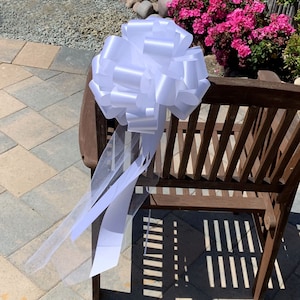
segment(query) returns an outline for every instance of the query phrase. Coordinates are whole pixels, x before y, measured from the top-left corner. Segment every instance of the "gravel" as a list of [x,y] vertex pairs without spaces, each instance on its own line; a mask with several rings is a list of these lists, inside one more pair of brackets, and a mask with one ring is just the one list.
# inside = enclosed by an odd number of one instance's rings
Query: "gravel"
[[19,39],[28,41],[37,42],[73,48],[90,50],[98,52],[102,48],[105,38],[110,35],[120,35],[121,24],[128,22],[131,19],[137,18],[137,16],[132,10],[125,7],[125,3],[120,0],[0,0],[0,38]]

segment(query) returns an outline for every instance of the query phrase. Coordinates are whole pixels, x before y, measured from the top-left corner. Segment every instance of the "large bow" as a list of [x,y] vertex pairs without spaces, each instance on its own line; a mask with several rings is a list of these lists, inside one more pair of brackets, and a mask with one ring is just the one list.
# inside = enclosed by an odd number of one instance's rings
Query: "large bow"
[[200,102],[209,85],[206,79],[207,73],[202,52],[199,47],[189,48],[192,41],[192,35],[178,26],[173,21],[155,17],[151,17],[143,21],[133,20],[122,27],[122,37],[110,36],[106,41],[102,52],[93,59],[93,78],[90,83],[90,87],[100,108],[107,119],[116,118],[121,125],[128,125],[128,130],[133,132],[148,133],[154,133],[158,128],[158,112],[161,105],[168,107],[170,111],[180,119],[185,119]]
[[[133,20],[122,26],[122,37],[112,36],[108,37],[100,54],[94,58],[92,64],[93,76],[90,87],[100,108],[107,119],[116,118],[121,125],[127,125],[129,131],[134,132],[129,144],[118,138],[119,135],[123,136],[126,127],[120,126],[116,131],[101,157],[92,179],[91,190],[79,203],[59,227],[30,259],[27,264],[31,270],[36,270],[44,266],[67,239],[76,240],[101,213],[105,211],[100,230],[92,268],[90,276],[98,274],[117,265],[120,253],[128,209],[138,177],[146,170],[152,159],[159,143],[164,129],[167,108],[180,119],[185,119],[199,104],[209,85],[202,51],[199,47],[189,48],[193,36],[175,24],[172,20],[151,17],[145,20]],[[63,276],[73,283],[79,280],[77,274],[82,274],[80,267],[76,267],[77,271],[72,268],[72,272],[64,272]],[[125,161],[138,148],[137,159],[124,170]],[[59,265],[60,269],[64,260],[60,260]]]

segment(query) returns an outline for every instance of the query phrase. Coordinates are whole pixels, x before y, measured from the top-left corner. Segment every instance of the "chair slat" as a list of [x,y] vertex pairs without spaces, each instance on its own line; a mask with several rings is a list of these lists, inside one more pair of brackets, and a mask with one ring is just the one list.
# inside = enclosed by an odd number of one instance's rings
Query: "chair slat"
[[263,117],[265,112],[265,108],[264,107],[260,107],[258,111],[257,117],[254,121],[253,125],[252,132],[253,137],[255,137],[258,131],[261,124],[262,120]]
[[277,108],[269,108],[266,112],[261,125],[258,130],[257,135],[254,139],[252,146],[248,155],[244,166],[242,171],[240,180],[241,182],[245,182],[247,181],[254,163],[265,140],[266,135],[268,132],[270,128],[272,122],[276,114],[277,110]]
[[281,143],[285,136],[287,131],[297,112],[297,110],[289,110],[285,112],[285,113],[282,117],[280,122],[276,131],[271,139],[271,140],[265,154],[261,159],[261,163],[256,175],[255,182],[260,183],[261,183],[264,178],[271,164],[276,156]]
[[198,196],[190,196],[182,197],[182,195],[168,195],[160,193],[151,196],[150,203],[151,207],[155,208],[157,206],[164,209],[183,209],[196,210],[219,211],[242,211],[263,212],[265,209],[265,204],[262,198],[254,197],[235,197],[215,196],[210,194],[207,196],[202,196],[200,202]]
[[197,158],[197,152],[198,148],[197,144],[200,144],[201,140],[200,134],[196,134],[195,132],[195,136],[191,149],[191,155],[190,166],[191,172],[190,172],[185,175],[190,176],[190,178],[193,178],[193,166],[197,165],[196,164]]
[[[218,132],[216,131],[214,131],[212,137],[212,142],[214,150],[215,156],[214,154],[213,159],[215,158],[219,145],[219,141]],[[218,177],[225,177],[223,176],[225,168],[224,167],[223,161],[222,160],[219,166],[219,170],[220,174]],[[229,194],[227,190],[218,190],[219,194],[221,191],[222,196],[229,197]],[[217,194],[216,190],[210,190],[210,195],[217,195]],[[212,163],[210,163],[210,166],[209,171],[212,167]],[[216,181],[216,178],[215,178],[211,181]],[[206,177],[208,177],[207,175]]]
[[178,118],[177,118],[173,115],[171,115],[171,117],[168,128],[167,133],[167,137],[166,148],[164,158],[164,163],[163,167],[162,178],[168,178],[170,174],[171,164],[172,163],[174,146],[176,138],[177,129],[178,125]]
[[209,180],[214,180],[216,179],[219,168],[222,161],[223,156],[226,149],[227,144],[229,140],[230,134],[231,136],[233,126],[239,109],[239,105],[231,105],[228,110],[226,118],[224,125],[218,145],[214,159],[212,163],[212,167],[210,171],[209,178]]
[[254,121],[257,117],[258,111],[259,113],[259,108],[255,106],[251,106],[248,110],[245,119],[233,150],[232,154],[229,159],[228,166],[226,171],[225,178],[224,180],[227,182],[232,180],[232,177],[237,165],[249,134],[251,130]]
[[185,175],[187,166],[194,137],[195,130],[198,122],[198,118],[200,109],[200,104],[193,112],[190,116],[189,118],[188,125],[185,137],[184,143],[183,150],[181,157],[178,173],[178,178],[183,178]]
[[286,151],[282,154],[273,171],[270,180],[271,184],[275,184],[281,177],[287,165],[295,151],[298,146],[299,148],[300,138],[300,123],[298,123],[298,127],[293,133],[293,134],[288,142]]
[[214,104],[209,107],[211,108],[210,109],[207,118],[204,131],[201,139],[201,143],[197,158],[197,161],[194,172],[194,178],[195,180],[199,180],[201,178],[201,174],[204,164],[209,146],[212,134],[216,121],[220,107],[220,104]]
[[285,174],[283,176],[286,187],[283,191],[283,192],[279,194],[275,201],[278,203],[285,203],[285,208],[290,209],[297,191],[299,182],[300,174],[300,148],[299,146],[295,154],[288,165],[287,166],[285,170]]
[[160,175],[162,173],[162,169],[163,159],[161,151],[162,151],[160,147],[158,147],[158,149],[156,151],[154,159],[155,159],[155,172]]
[[158,172],[156,171],[155,173],[155,167],[157,164],[157,162],[156,162],[158,154],[156,153],[153,158],[151,162],[146,171],[147,177],[152,178],[156,175],[153,174]]
[[177,137],[177,142],[178,144],[176,149],[173,150],[177,151],[173,153],[173,164],[176,165],[176,170],[174,170],[174,175],[177,179],[178,177],[178,172],[180,163],[182,159],[182,150],[184,146],[184,137],[186,133],[187,124],[184,121],[184,125],[182,128],[178,128]]
[[[282,177],[284,181],[284,183],[288,186],[293,185],[293,183],[299,182],[300,174],[300,147],[299,145],[296,151],[291,159],[287,165],[285,169],[284,173]],[[292,177],[291,175],[292,173]]]

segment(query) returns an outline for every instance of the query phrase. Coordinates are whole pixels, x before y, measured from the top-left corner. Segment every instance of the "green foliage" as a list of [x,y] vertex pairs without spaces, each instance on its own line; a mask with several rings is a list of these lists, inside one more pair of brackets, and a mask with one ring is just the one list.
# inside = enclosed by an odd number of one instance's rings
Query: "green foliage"
[[299,1],[297,0],[277,0],[277,4],[281,5],[285,5],[294,4]]
[[296,78],[300,76],[300,34],[298,33],[294,33],[290,38],[285,49],[284,54],[284,62],[285,68],[287,71],[288,76],[287,80],[292,81]]
[[[286,79],[284,67],[284,62],[282,53],[286,45],[281,45],[274,43],[269,40],[263,40],[258,43],[249,45],[251,46],[252,55],[247,61],[248,70],[251,70],[252,73],[256,75],[258,70],[271,70],[278,74],[282,79]],[[250,75],[251,78],[251,74]]]
[[297,28],[297,31],[300,32],[300,9],[298,9],[296,15],[295,13],[294,20],[293,18],[295,28]]

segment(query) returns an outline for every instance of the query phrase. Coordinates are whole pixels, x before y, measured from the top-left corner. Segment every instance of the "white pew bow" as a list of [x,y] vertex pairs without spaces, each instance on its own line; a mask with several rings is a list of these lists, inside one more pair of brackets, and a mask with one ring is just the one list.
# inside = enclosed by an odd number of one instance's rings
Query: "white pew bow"
[[[167,108],[180,119],[185,119],[198,105],[209,87],[206,68],[202,51],[199,47],[189,48],[192,42],[192,35],[178,26],[171,20],[154,17],[150,17],[145,20],[133,20],[126,24],[122,25],[122,37],[112,36],[108,37],[100,54],[93,59],[92,66],[93,77],[89,85],[101,110],[107,119],[115,118],[121,126],[114,133],[108,145],[102,154],[92,179],[91,189],[58,228],[44,243],[41,247],[30,259],[27,263],[28,268],[32,271],[39,269],[45,265],[59,248],[68,240],[74,241],[85,232],[88,227],[105,211],[100,229],[97,247],[95,252],[90,276],[96,275],[117,265],[121,249],[128,210],[138,177],[147,169],[154,155],[164,130]],[[73,283],[81,280],[83,260],[69,270],[60,266],[64,270],[62,275],[68,283]],[[132,163],[127,164],[135,150],[136,158]]]

